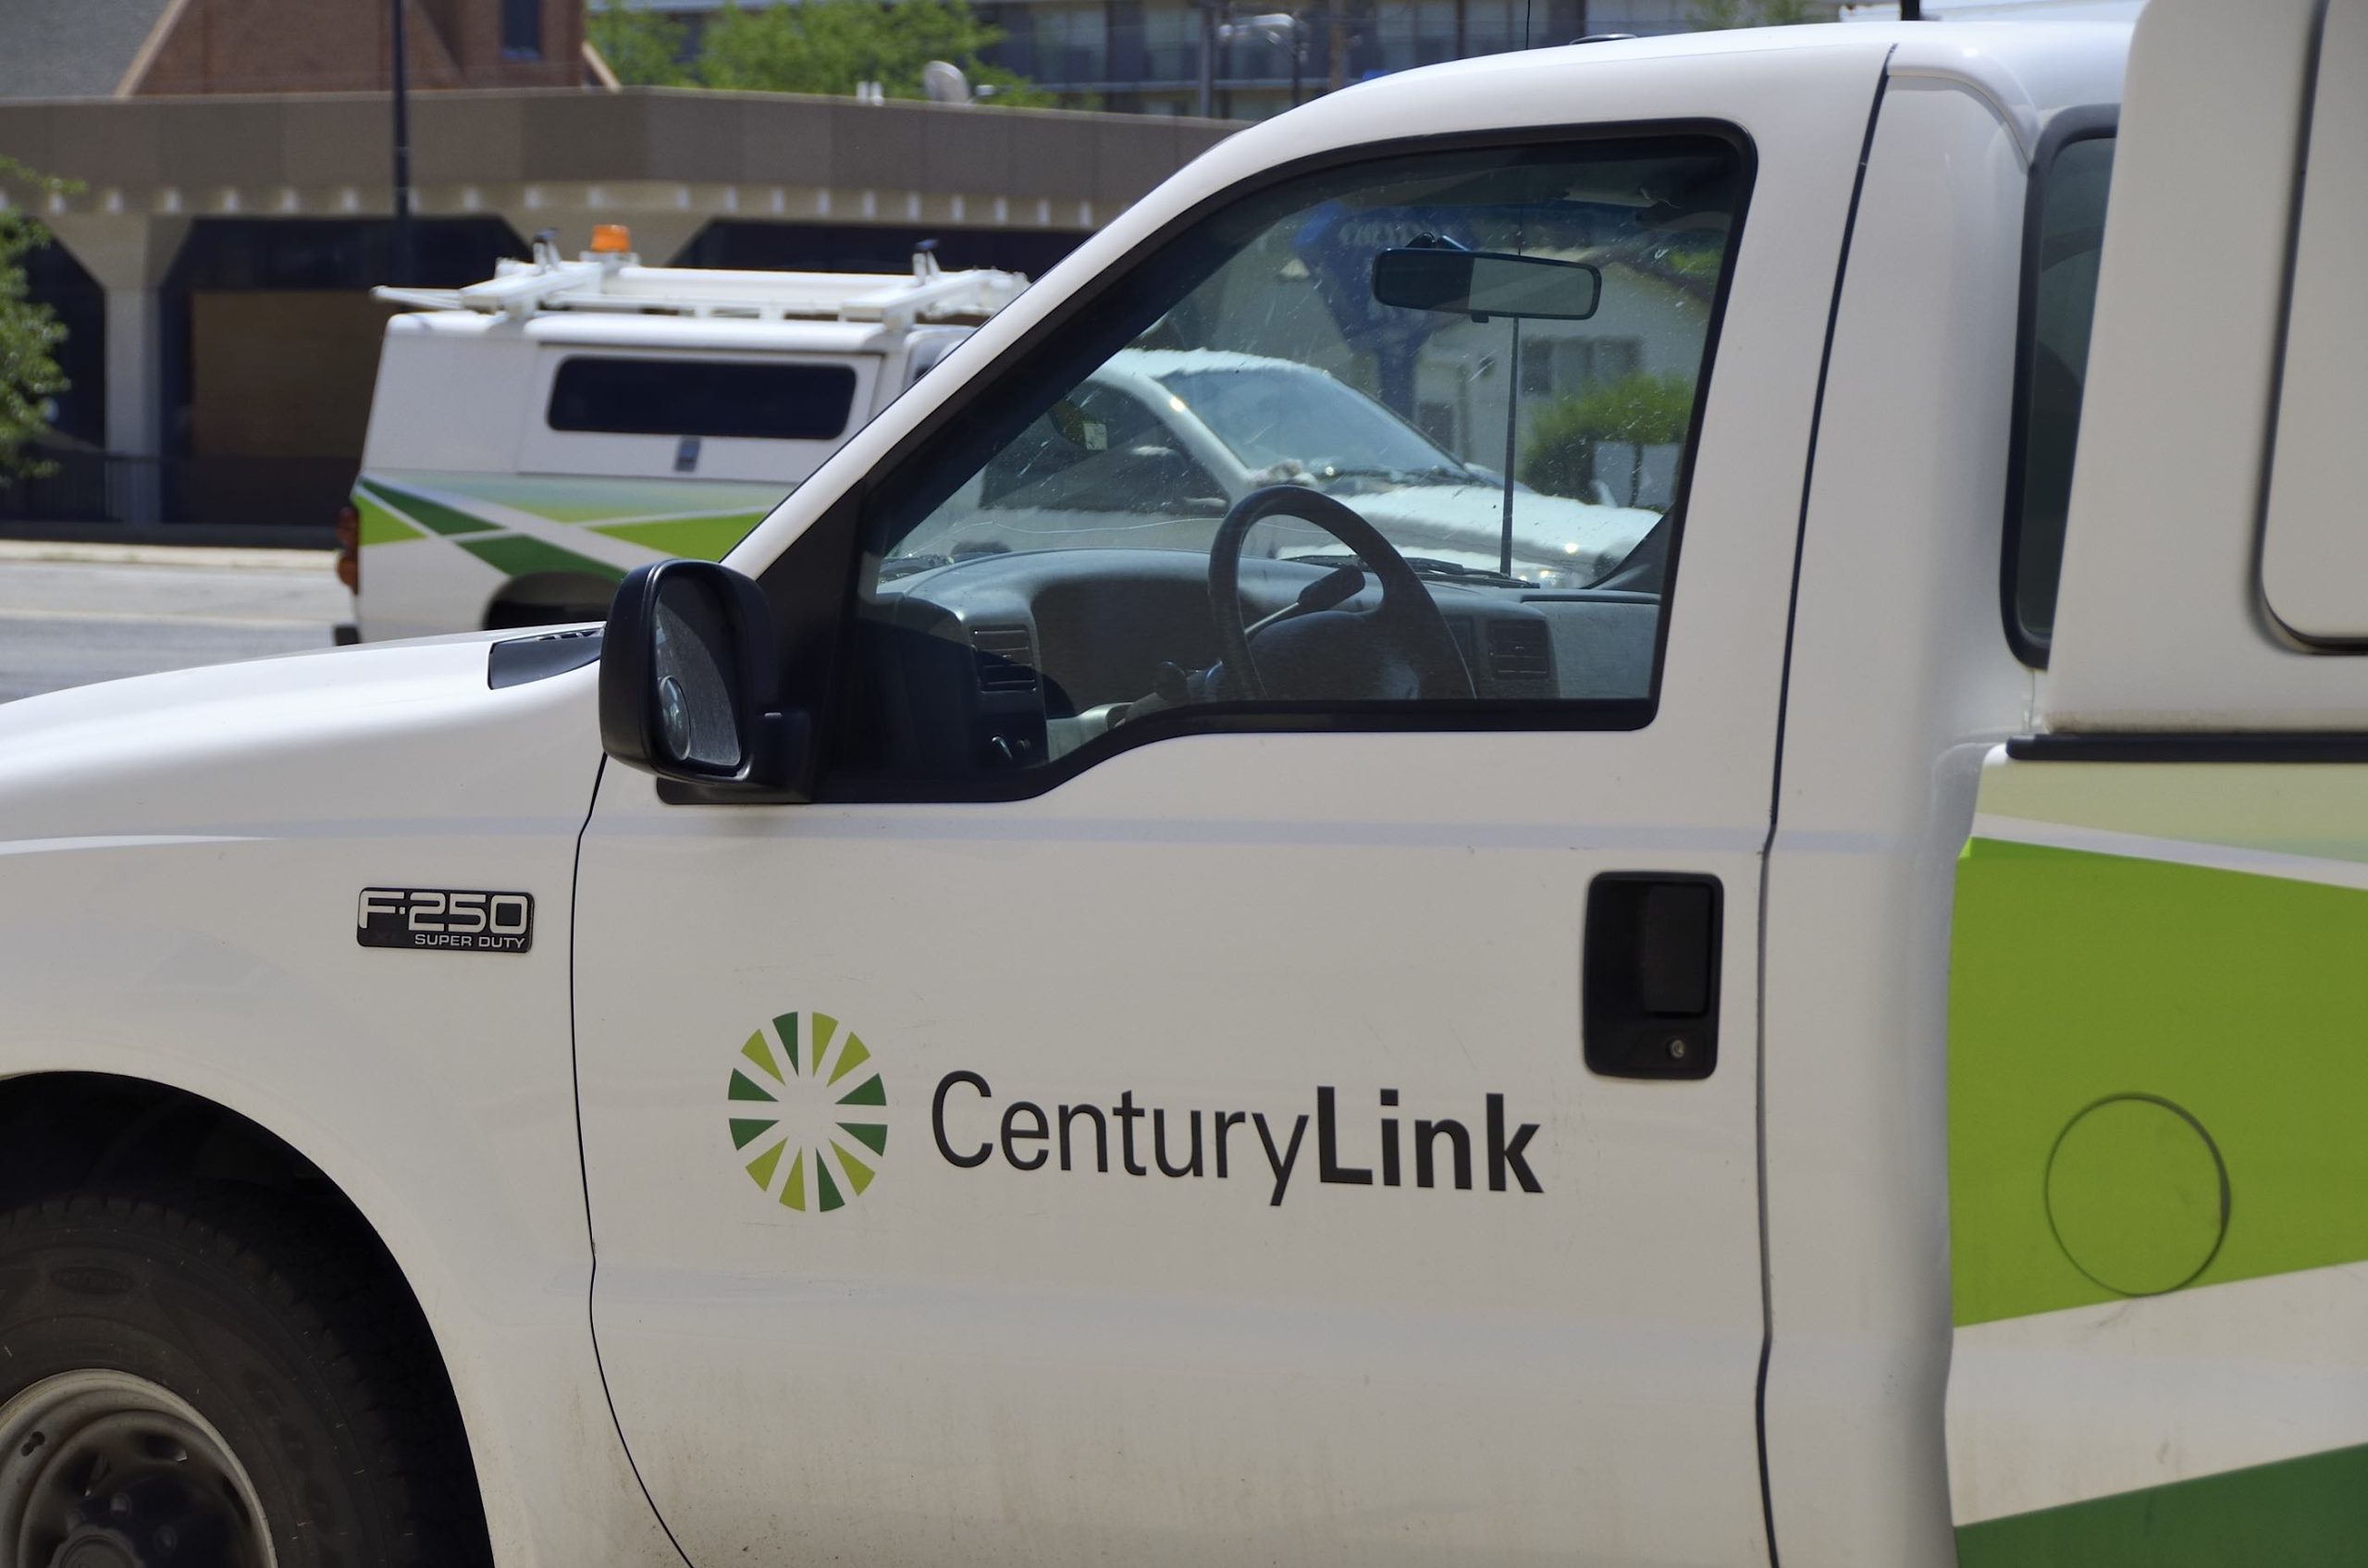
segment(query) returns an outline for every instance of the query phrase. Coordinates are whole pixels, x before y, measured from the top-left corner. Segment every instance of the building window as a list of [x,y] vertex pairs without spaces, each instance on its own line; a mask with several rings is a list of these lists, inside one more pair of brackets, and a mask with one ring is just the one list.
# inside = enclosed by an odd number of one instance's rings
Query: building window
[[1539,340],[1523,345],[1520,364],[1522,391],[1524,396],[1548,397],[1584,392],[1599,384],[1617,381],[1635,374],[1642,368],[1643,346],[1641,340],[1599,338]]
[[501,52],[504,58],[517,60],[540,60],[543,56],[542,0],[501,0]]

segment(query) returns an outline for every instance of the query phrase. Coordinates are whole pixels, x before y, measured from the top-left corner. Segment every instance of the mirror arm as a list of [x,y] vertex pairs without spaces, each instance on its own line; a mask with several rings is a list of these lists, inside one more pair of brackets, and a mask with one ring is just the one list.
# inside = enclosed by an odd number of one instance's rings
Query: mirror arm
[[746,739],[749,754],[740,773],[732,779],[694,780],[660,774],[656,781],[659,798],[668,805],[810,804],[817,751],[813,716],[803,710],[764,712],[752,719]]

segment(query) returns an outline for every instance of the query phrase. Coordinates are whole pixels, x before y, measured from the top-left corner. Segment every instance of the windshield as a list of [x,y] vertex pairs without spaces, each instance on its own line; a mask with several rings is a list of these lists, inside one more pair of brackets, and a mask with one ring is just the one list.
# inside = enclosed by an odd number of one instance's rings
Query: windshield
[[1245,466],[1255,470],[1289,468],[1320,479],[1355,474],[1395,477],[1446,475],[1462,480],[1470,477],[1460,463],[1379,405],[1319,371],[1243,365],[1173,371],[1156,377],[1182,411],[1198,417]]
[[[1169,549],[1206,554],[1226,512],[1264,486],[1301,484],[1348,506],[1395,549],[1474,587],[1571,589],[1606,584],[1643,550],[1674,503],[1739,190],[1731,150],[1696,137],[1577,147],[1446,154],[1358,164],[1246,198],[1098,298],[1091,323],[1038,353],[1027,377],[1002,385],[883,522],[882,582],[908,582],[929,561],[1048,549]],[[1412,247],[1533,257],[1600,274],[1599,302],[1588,317],[1536,319],[1403,305],[1376,294],[1377,257]],[[1338,553],[1339,541],[1314,525],[1279,516],[1259,524],[1247,549],[1268,560]]]

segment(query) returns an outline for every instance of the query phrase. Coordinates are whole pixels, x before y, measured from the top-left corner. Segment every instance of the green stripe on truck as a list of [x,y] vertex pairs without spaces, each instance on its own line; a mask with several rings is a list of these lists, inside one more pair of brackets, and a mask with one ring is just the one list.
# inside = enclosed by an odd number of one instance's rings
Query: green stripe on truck
[[735,515],[683,518],[597,526],[595,531],[676,557],[719,561],[768,515],[770,512],[753,512]]
[[2368,1556],[2368,1448],[2350,1448],[1962,1526],[1956,1532],[1958,1568],[2351,1568]]
[[390,503],[415,523],[444,536],[494,531],[496,525],[449,506],[365,477],[358,482],[358,487],[382,501]]
[[623,578],[623,569],[524,536],[507,536],[487,539],[464,539],[458,541],[464,549],[511,577],[538,574],[576,573],[613,581]]
[[1954,1318],[1962,1327],[2178,1289],[2368,1259],[2368,1151],[2359,1122],[2368,1100],[2368,890],[1976,837],[1957,868],[1949,1008],[1948,1120]]
[[423,537],[421,530],[397,517],[365,493],[357,489],[352,498],[358,517],[357,543],[361,546],[381,545]]

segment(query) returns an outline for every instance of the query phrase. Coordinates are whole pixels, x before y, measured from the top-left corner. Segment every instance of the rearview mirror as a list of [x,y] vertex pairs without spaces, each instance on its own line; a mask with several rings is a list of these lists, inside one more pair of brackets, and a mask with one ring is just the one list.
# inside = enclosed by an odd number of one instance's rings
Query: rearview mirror
[[1384,250],[1374,258],[1373,294],[1378,302],[1405,308],[1464,315],[1482,321],[1493,316],[1540,319],[1580,320],[1591,317],[1599,303],[1601,273],[1591,265],[1523,255],[1473,252],[1446,247],[1410,247]]
[[775,710],[779,668],[770,609],[756,583],[721,564],[669,560],[639,568],[626,577],[612,600],[602,641],[599,705],[603,748],[617,760],[676,784],[705,787],[687,792],[661,787],[661,796],[670,800],[796,799],[795,775],[802,770],[804,728]]

